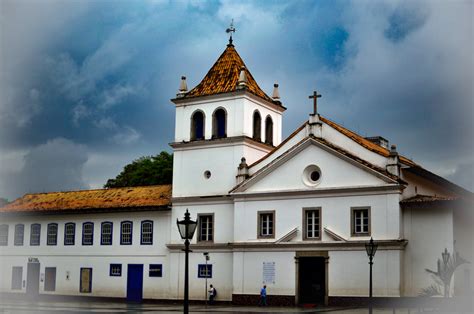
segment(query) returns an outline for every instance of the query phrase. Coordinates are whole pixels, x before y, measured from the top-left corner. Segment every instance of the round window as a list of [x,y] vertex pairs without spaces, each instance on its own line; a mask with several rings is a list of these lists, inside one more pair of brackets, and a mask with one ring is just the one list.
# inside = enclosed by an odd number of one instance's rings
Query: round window
[[308,165],[303,172],[303,174],[302,178],[305,185],[313,187],[319,184],[321,177],[321,171],[319,167],[315,165]]
[[204,173],[204,177],[205,179],[209,179],[211,176],[211,172],[208,170],[207,169]]

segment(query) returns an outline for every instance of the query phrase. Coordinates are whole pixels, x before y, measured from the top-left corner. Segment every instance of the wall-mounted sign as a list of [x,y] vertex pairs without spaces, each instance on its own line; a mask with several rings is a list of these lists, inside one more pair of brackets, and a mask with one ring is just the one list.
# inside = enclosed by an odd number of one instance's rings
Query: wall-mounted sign
[[263,262],[263,284],[275,284],[275,262]]
[[39,263],[39,259],[35,257],[29,257],[28,259],[28,263]]

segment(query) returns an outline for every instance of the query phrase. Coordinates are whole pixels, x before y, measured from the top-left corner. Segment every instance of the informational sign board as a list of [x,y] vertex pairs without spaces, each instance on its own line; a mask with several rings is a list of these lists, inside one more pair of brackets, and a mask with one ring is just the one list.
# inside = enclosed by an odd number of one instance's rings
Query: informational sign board
[[263,262],[263,284],[275,284],[275,262]]

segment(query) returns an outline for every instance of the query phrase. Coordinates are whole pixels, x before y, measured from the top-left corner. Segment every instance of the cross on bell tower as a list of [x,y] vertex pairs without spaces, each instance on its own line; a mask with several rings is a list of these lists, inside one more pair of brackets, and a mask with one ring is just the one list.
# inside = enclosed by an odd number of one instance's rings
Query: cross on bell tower
[[322,95],[317,93],[317,91],[315,91],[314,90],[313,95],[309,96],[309,99],[313,99],[313,115],[316,115],[317,113],[317,98],[323,97],[322,96]]
[[226,33],[230,33],[229,44],[227,45],[232,46],[233,44],[232,33],[235,33],[236,30],[233,24],[233,18],[229,27],[229,28],[226,29]]

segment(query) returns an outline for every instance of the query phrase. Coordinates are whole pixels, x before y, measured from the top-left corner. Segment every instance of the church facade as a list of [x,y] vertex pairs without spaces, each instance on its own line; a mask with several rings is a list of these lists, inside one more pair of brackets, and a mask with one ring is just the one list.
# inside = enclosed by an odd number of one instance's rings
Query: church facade
[[[136,301],[143,299],[179,300],[183,298],[184,246],[174,223],[188,210],[199,225],[191,243],[190,266],[190,300],[205,300],[207,293],[206,283],[218,288],[217,300],[245,304],[256,302],[261,286],[266,285],[270,304],[326,304],[347,298],[363,298],[368,296],[368,261],[365,245],[372,237],[378,246],[374,260],[373,279],[374,296],[388,298],[416,296],[434,282],[424,269],[435,269],[445,247],[451,254],[455,249],[468,261],[473,261],[472,194],[425,169],[420,165],[402,155],[382,137],[365,138],[318,114],[316,104],[318,95],[314,93],[315,109],[307,120],[286,139],[282,139],[282,117],[286,109],[280,100],[277,83],[271,97],[260,88],[231,42],[198,85],[189,91],[184,76],[176,98],[172,99],[176,109],[175,137],[171,145],[174,154],[173,185],[165,186],[28,194],[0,209],[1,292],[125,298]],[[473,275],[467,263],[456,271],[451,293],[460,294],[472,291]]]

